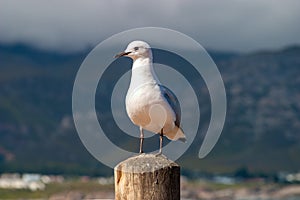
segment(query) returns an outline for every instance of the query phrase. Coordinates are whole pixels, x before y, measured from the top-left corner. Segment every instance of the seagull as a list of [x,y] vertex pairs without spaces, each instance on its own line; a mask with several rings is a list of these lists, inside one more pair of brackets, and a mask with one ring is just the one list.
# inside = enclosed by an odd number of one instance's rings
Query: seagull
[[117,58],[125,56],[130,58],[133,60],[130,84],[126,96],[125,104],[127,114],[132,122],[140,128],[140,147],[139,154],[143,153],[144,134],[143,129],[160,135],[160,143],[158,155],[162,154],[163,136],[165,136],[171,140],[179,140],[185,143],[186,139],[184,133],[180,126],[181,114],[180,105],[177,98],[171,90],[161,84],[156,75],[153,68],[153,62],[152,51],[148,43],[142,41],[132,41],[127,47],[125,51],[120,53],[114,57]]

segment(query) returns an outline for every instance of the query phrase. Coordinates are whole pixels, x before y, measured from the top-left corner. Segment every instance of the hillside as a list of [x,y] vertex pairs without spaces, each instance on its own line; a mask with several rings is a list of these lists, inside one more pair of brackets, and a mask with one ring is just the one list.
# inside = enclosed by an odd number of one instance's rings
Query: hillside
[[[197,159],[198,149],[203,137],[198,136],[190,149],[179,161],[183,166],[185,171],[226,172],[231,172],[245,166],[252,171],[270,173],[281,170],[293,171],[300,168],[300,131],[300,47],[295,46],[278,51],[266,51],[243,55],[220,52],[211,53],[217,64],[224,80],[227,93],[228,103],[227,117],[225,127],[220,139],[215,148],[208,157],[202,160]],[[71,98],[73,83],[77,71],[87,52],[75,54],[63,54],[38,50],[24,45],[0,45],[0,171],[20,171],[50,173],[86,174],[95,175],[113,173],[110,169],[102,165],[87,152],[78,137],[73,124],[71,106]],[[204,124],[209,120],[209,113],[200,113]],[[116,142],[121,140],[115,137]],[[203,103],[208,103],[205,99]]]
[[218,64],[224,80],[226,88],[228,101],[227,118],[225,126],[219,142],[212,154],[204,163],[208,166],[221,166],[224,168],[232,169],[232,167],[246,167],[254,171],[274,172],[280,170],[299,170],[300,166],[300,136],[299,132],[300,128],[300,98],[299,94],[300,82],[300,47],[290,47],[280,51],[268,52],[259,52],[238,57]]

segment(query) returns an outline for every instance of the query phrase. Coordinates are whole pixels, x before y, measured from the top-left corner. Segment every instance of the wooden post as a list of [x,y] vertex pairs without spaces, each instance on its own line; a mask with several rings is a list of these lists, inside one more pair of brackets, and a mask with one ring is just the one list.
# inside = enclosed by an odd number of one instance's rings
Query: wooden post
[[165,156],[161,155],[157,156],[152,154],[143,154],[136,156],[132,157],[120,163],[116,166],[114,170],[115,182],[115,199],[118,200],[178,200],[180,199],[180,168],[177,164],[172,161],[168,160]]

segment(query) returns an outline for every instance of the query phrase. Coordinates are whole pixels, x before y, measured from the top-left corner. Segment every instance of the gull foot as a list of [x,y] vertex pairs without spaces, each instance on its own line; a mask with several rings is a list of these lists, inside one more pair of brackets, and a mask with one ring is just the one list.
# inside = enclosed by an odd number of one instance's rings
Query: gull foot
[[155,154],[155,157],[162,156],[163,155],[162,152],[157,152],[159,153]]

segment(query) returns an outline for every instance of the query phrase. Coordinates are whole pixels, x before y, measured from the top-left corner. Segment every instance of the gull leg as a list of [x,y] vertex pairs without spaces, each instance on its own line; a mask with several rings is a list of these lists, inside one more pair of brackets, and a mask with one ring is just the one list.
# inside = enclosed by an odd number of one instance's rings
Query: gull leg
[[160,147],[159,154],[162,154],[162,150],[163,140],[163,134],[161,131],[160,138]]
[[142,127],[140,127],[140,151],[139,152],[140,154],[143,153],[143,147],[144,137],[144,133]]
[[158,154],[155,155],[161,155],[162,153],[163,139],[163,129],[161,129],[160,136],[160,148]]

